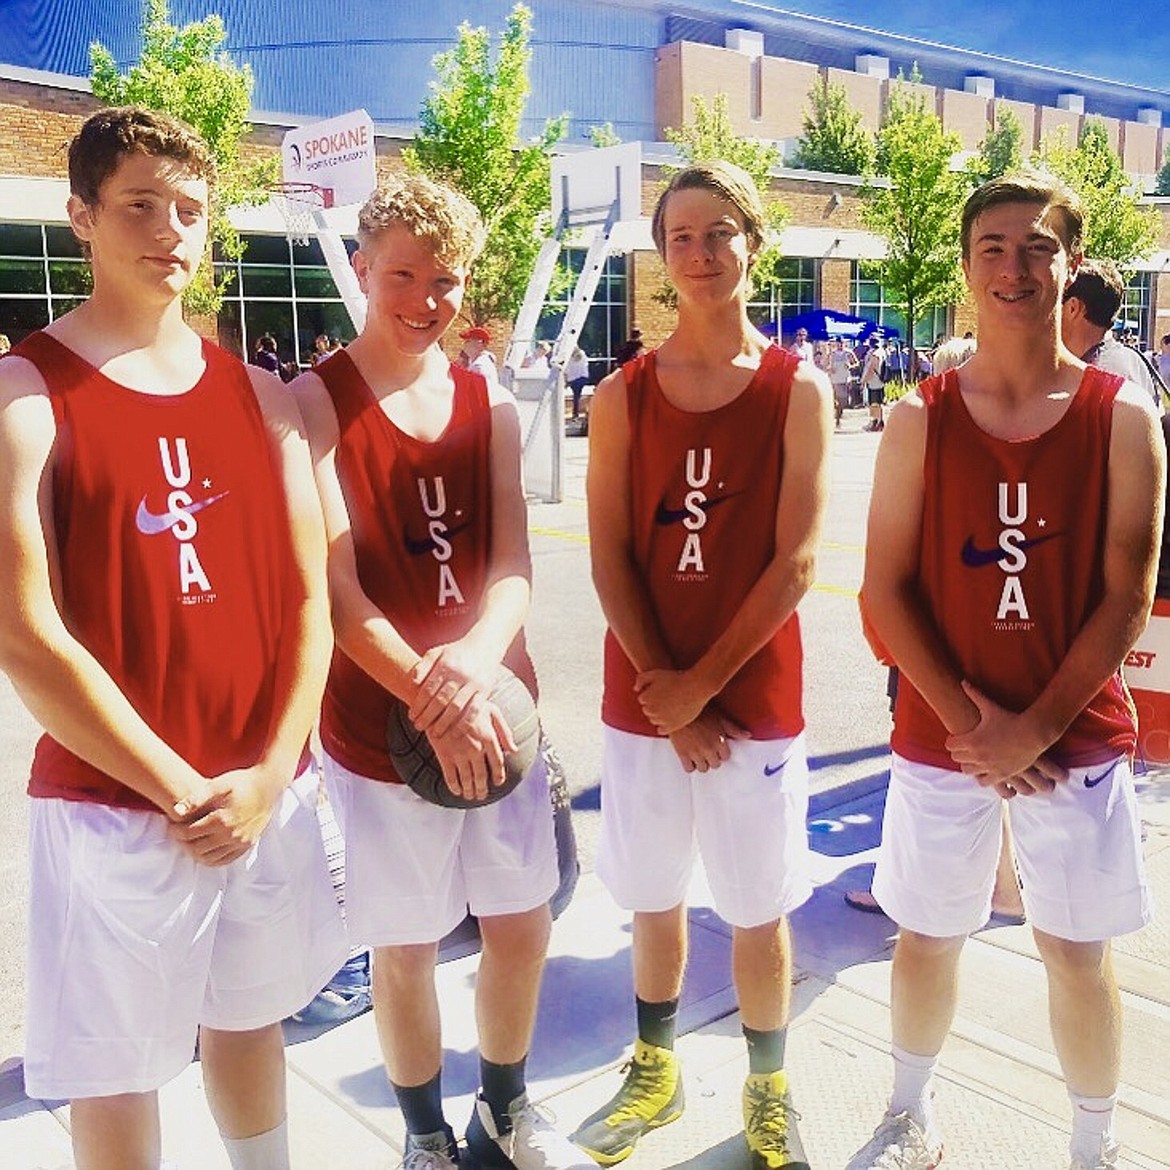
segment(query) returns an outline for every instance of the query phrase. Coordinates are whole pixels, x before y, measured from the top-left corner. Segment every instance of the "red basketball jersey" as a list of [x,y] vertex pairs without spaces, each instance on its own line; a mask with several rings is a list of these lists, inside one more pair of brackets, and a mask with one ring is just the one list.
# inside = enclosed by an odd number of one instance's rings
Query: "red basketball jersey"
[[[332,399],[339,427],[336,469],[349,514],[361,588],[416,651],[463,637],[479,617],[491,552],[492,505],[490,451],[492,419],[486,382],[480,375],[452,366],[455,388],[451,420],[438,440],[426,443],[403,432],[387,416],[349,355],[342,350],[316,368]],[[386,750],[386,728],[393,697],[341,651],[335,650],[320,720],[322,743],[331,756],[349,770],[377,780],[399,781]],[[536,694],[535,674],[520,633],[505,658],[506,665]]]
[[[954,370],[921,384],[927,411],[923,512],[918,581],[921,602],[962,676],[1008,710],[1024,711],[1049,683],[1104,593],[1102,572],[1107,510],[1107,471],[1113,404],[1123,379],[1088,366],[1067,412],[1052,428],[1030,440],[1008,441],[989,436],[970,418]],[[1136,740],[1135,714],[1119,672],[1114,674],[1049,752],[1066,766],[1093,764],[1134,750]],[[953,769],[944,726],[918,692],[904,679],[898,690],[892,746],[900,755],[925,764]]]
[[[192,390],[171,397],[142,394],[117,384],[48,334],[37,332],[12,351],[35,364],[48,387],[58,429],[52,503],[62,582],[61,608],[68,627],[105,669],[151,729],[207,777],[256,763],[267,742],[273,718],[278,650],[290,608],[297,601],[284,492],[262,416],[244,365],[208,342],[203,347],[205,371]],[[123,807],[154,808],[144,797],[82,760],[47,735],[37,744],[29,795],[100,802]]]
[[[726,628],[774,555],[778,502],[784,467],[783,438],[793,375],[800,359],[774,346],[765,351],[755,376],[734,400],[712,411],[690,412],[677,409],[664,397],[656,378],[653,351],[624,366],[630,427],[630,512],[634,559],[671,657],[680,669],[694,664]],[[802,731],[802,654],[798,619],[794,613],[728,683],[717,699],[722,710],[758,739],[786,738]],[[643,714],[633,690],[636,672],[611,631],[606,633],[603,722],[633,734],[658,734]]]

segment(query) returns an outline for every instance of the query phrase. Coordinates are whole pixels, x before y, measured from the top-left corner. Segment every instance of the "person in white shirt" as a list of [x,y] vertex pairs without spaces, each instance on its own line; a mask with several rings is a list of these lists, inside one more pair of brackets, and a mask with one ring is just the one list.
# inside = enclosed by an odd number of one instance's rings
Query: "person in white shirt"
[[589,382],[590,377],[589,358],[579,345],[574,347],[565,366],[564,374],[566,383],[572,394],[572,417],[575,421],[580,415],[580,405],[583,389]]
[[500,383],[494,356],[488,348],[491,341],[491,334],[484,327],[474,326],[459,335],[464,342],[463,351],[467,358],[468,368],[482,375],[487,381],[490,388]]
[[814,356],[814,351],[806,328],[801,327],[796,330],[794,341],[789,348],[791,352],[803,360],[812,361]]

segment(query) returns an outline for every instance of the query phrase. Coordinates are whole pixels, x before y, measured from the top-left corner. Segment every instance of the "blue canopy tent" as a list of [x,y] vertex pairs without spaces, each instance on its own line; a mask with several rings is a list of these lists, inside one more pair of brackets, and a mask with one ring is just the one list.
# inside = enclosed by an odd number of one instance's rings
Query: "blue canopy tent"
[[790,335],[800,328],[806,329],[810,338],[814,340],[828,340],[841,338],[854,342],[865,340],[876,331],[887,337],[899,337],[899,330],[887,325],[879,325],[868,319],[829,309],[818,309],[784,319],[779,323],[784,335]]

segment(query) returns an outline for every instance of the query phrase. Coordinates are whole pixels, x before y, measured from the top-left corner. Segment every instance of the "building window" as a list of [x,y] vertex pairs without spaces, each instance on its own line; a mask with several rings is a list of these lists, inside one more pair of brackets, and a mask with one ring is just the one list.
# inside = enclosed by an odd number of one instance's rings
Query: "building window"
[[[316,337],[323,334],[346,343],[355,337],[355,329],[326,264],[318,239],[311,239],[307,245],[292,244],[284,235],[245,235],[247,247],[241,261],[216,260],[216,272],[233,274],[218,319],[218,340],[223,347],[240,356],[251,356],[258,338],[267,333],[275,339],[281,363],[308,366]],[[356,248],[355,241],[344,241],[351,254]]]
[[69,311],[88,297],[92,287],[91,273],[75,237],[67,227],[36,224],[0,223],[0,329],[15,343]]
[[[851,313],[895,330],[901,338],[905,341],[906,319],[900,309],[886,301],[882,283],[866,271],[866,267],[862,262],[854,261],[852,265],[851,284]],[[947,335],[950,330],[950,311],[947,307],[939,306],[925,311],[916,322],[914,345],[927,349],[932,346],[936,338]]]
[[[590,308],[577,342],[590,360],[590,376],[597,382],[609,372],[614,354],[627,338],[629,313],[628,304],[628,263],[626,255],[610,255],[606,261]],[[559,334],[578,277],[583,267],[587,252],[584,247],[563,248],[559,261],[565,285],[563,291],[548,298],[537,323],[536,334],[538,339],[552,340]]]
[[817,307],[818,299],[816,283],[818,270],[816,258],[785,257],[780,260],[778,267],[778,279],[765,288],[757,291],[747,305],[749,317],[757,326],[779,321],[810,311]]
[[1153,315],[1153,274],[1149,272],[1135,272],[1130,277],[1119,316],[1122,328],[1133,330],[1137,337],[1139,346],[1144,350],[1156,349],[1158,338],[1154,338]]

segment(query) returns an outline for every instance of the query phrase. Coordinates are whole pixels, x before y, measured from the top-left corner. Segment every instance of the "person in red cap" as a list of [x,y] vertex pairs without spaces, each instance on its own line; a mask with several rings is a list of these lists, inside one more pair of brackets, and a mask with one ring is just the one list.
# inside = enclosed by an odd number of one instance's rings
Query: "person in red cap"
[[499,383],[499,379],[494,356],[487,347],[491,341],[491,336],[488,330],[479,326],[473,326],[459,335],[464,342],[463,351],[467,358],[468,368],[484,376],[490,385]]

